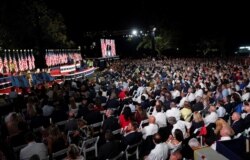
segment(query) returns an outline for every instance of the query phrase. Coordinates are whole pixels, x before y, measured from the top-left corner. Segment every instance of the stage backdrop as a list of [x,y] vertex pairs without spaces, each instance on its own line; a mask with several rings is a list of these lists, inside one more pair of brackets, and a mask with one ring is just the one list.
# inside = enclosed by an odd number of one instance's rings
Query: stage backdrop
[[115,40],[111,39],[101,39],[101,43],[102,57],[105,58],[112,57],[116,56],[115,44]]

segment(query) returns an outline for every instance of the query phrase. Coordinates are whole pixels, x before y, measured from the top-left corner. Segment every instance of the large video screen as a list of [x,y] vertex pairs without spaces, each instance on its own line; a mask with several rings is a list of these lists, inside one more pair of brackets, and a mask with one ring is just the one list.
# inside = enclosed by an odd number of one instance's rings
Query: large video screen
[[102,57],[105,58],[112,57],[116,56],[115,41],[116,40],[110,39],[101,39],[101,43]]

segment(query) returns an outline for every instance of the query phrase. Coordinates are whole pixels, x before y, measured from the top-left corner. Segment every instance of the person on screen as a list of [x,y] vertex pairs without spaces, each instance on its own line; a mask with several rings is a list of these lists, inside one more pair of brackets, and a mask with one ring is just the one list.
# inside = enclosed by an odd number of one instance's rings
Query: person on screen
[[111,49],[111,45],[106,45],[106,55],[107,57],[111,57],[112,56]]

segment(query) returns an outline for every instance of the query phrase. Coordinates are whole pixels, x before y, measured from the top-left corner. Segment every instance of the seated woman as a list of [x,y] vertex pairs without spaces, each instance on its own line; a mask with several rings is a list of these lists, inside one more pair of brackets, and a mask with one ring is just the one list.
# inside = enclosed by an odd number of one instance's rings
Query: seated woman
[[122,129],[125,129],[128,125],[133,119],[133,115],[131,111],[130,107],[125,107],[123,111],[119,117],[120,125]]
[[217,119],[215,123],[216,125],[216,129],[215,127],[214,133],[218,136],[220,136],[220,132],[222,129],[223,128],[228,128],[228,129],[230,132],[230,136],[233,136],[235,134],[233,129],[231,127],[224,119],[220,118],[218,120]]
[[67,156],[64,160],[84,160],[84,157],[80,155],[80,153],[79,148],[74,144],[72,144],[68,147]]
[[192,135],[196,129],[200,128],[204,126],[204,122],[200,113],[198,112],[194,112],[193,115],[193,119],[191,123],[191,125],[190,132],[188,132]]

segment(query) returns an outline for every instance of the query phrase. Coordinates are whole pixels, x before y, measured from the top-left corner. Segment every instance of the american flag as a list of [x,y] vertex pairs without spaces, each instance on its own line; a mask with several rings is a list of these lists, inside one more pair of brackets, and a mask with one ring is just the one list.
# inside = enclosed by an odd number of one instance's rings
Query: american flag
[[15,70],[15,72],[18,72],[19,71],[16,58],[15,59],[15,54],[13,57],[13,62]]
[[28,70],[27,58],[26,53],[25,51],[23,54],[23,60],[24,70]]
[[24,69],[22,63],[22,58],[20,53],[20,57],[18,53],[17,55],[18,59],[18,63],[19,69],[20,71],[24,71]]
[[101,47],[102,53],[102,57],[106,57],[106,43],[104,39],[101,39]]
[[11,72],[12,70],[12,62],[13,62],[11,57],[10,52],[8,55],[9,59],[8,63],[9,61],[9,68]]
[[20,62],[22,70],[23,71],[25,71],[25,61],[24,57],[22,53],[20,53]]
[[4,67],[6,68],[6,72],[9,73],[9,71],[8,62],[7,57],[5,53],[4,60]]
[[0,73],[3,73],[3,62],[1,56],[0,59]]
[[35,59],[32,53],[30,53],[30,55],[32,63],[31,62],[32,66],[32,69],[35,69]]
[[28,53],[27,57],[28,56],[27,60],[28,58],[28,66],[29,70],[32,70],[33,65],[31,64],[33,63],[31,57],[32,56]]
[[46,65],[49,66],[49,60],[48,53],[46,53],[45,57]]
[[111,40],[111,48],[112,56],[116,56],[115,42],[114,40]]

